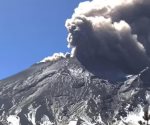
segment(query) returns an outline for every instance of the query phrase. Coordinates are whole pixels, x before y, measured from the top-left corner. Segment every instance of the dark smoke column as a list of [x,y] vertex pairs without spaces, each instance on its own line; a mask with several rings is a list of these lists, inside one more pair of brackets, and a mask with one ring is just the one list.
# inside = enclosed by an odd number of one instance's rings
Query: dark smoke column
[[[137,73],[142,70],[150,64],[149,54],[150,44],[149,45],[150,39],[150,31],[149,27],[150,21],[150,11],[149,7],[150,5],[150,1],[146,0],[126,0],[128,1],[122,0],[95,0],[91,1],[87,1],[79,4],[71,18],[66,21],[66,27],[69,33],[68,36],[68,46],[73,49],[73,56],[75,56],[85,65],[98,65],[92,62],[104,63],[108,63],[108,65],[112,65],[115,67],[117,67],[125,72],[130,73]],[[87,61],[90,64],[86,64]]]

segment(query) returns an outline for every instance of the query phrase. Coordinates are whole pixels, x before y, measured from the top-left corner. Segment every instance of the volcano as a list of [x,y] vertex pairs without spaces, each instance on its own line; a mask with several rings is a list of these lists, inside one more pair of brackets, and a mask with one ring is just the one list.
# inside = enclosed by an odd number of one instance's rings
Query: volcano
[[143,121],[144,112],[144,108],[149,104],[150,100],[150,94],[149,85],[150,80],[149,78],[150,72],[149,68],[148,68],[136,75],[131,75],[123,73],[117,70],[115,72],[114,70],[104,73],[104,71],[99,70],[98,74],[102,74],[102,76],[97,75],[97,73],[93,73],[88,70],[79,62],[77,58],[71,58],[69,57],[60,59],[54,62],[45,62],[33,65],[28,69],[15,75],[8,78],[0,81],[0,119],[2,125],[109,125],[107,124],[116,125],[123,125],[124,123],[128,124],[131,123],[136,125],[139,121]]
[[3,125],[143,125],[148,124],[150,117],[149,110],[150,100],[150,27],[150,0],[93,0],[80,3],[78,7],[75,10],[71,18],[67,20],[65,25],[68,31],[68,47],[72,49],[71,54],[66,54],[58,53],[51,57],[46,58],[40,62],[33,65],[27,69],[17,74],[2,80],[0,80],[0,124]]

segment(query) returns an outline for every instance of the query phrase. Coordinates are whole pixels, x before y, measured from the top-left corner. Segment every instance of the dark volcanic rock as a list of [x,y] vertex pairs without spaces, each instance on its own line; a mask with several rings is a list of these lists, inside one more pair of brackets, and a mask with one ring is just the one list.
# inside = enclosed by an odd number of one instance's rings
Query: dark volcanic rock
[[[144,114],[143,110],[144,106],[149,104],[150,100],[150,83],[149,76],[150,72],[149,69],[140,73],[136,75],[131,75],[125,74],[117,70],[109,71],[105,72],[100,70],[98,74],[93,72],[89,72],[76,58],[67,58],[65,59],[61,59],[55,62],[48,62],[36,64],[29,68],[29,69],[9,78],[0,81],[0,120],[2,125],[122,125],[127,124],[134,125],[138,125],[138,121],[143,120],[143,116]],[[113,80],[111,76],[107,78],[108,74],[112,76],[113,74]]]

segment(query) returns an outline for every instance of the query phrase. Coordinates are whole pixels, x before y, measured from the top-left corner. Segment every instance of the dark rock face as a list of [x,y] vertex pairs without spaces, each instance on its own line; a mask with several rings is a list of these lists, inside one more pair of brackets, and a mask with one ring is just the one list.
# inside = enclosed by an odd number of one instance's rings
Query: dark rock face
[[[150,103],[150,82],[149,78],[150,74],[148,69],[136,75],[127,76],[127,74],[122,73],[119,71],[107,71],[104,76],[111,75],[117,76],[114,81],[110,76],[107,80],[106,78],[88,71],[76,58],[67,58],[65,59],[61,59],[55,62],[48,62],[36,64],[29,68],[29,69],[9,78],[0,81],[0,124],[5,125],[122,125],[127,124],[134,125],[138,125],[138,121],[143,120],[143,114],[144,116],[143,108]],[[98,73],[101,74],[101,71]]]

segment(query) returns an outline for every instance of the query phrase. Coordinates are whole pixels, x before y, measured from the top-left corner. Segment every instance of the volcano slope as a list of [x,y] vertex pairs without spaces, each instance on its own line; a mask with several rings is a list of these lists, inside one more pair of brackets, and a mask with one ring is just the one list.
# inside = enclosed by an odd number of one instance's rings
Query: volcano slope
[[[150,90],[149,86],[150,78],[149,80],[150,71],[148,68],[136,75],[129,75],[121,72],[117,70],[111,73],[111,70],[106,72],[106,76],[111,76],[113,77],[98,76],[97,73],[87,70],[85,66],[80,63],[77,58],[70,58],[66,58],[60,59],[54,62],[47,62],[36,64],[32,66],[28,69],[18,74],[8,78],[0,81],[0,120],[2,125],[119,125],[129,124],[138,125],[139,120],[144,122],[143,116],[145,107],[149,105],[150,99]],[[99,70],[99,74],[103,73],[102,70]]]

